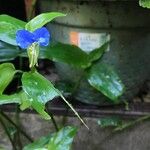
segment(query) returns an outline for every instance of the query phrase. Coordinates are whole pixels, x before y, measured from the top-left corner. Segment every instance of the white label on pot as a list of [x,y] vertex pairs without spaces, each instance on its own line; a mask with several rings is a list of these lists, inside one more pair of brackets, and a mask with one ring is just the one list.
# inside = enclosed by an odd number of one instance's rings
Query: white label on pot
[[[80,48],[86,52],[89,52],[103,45],[106,41],[110,40],[110,34],[106,33],[83,33],[71,32],[70,37],[70,42],[75,45],[79,46]],[[108,49],[109,51],[109,46]]]

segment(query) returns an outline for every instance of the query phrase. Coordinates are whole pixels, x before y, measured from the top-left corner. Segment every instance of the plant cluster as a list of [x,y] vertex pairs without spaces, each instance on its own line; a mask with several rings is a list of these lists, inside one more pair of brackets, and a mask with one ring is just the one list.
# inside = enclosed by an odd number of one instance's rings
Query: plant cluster
[[[106,51],[110,41],[107,42],[100,47],[87,54],[78,47],[71,45],[64,44],[60,43],[53,44],[49,41],[51,41],[51,35],[47,29],[43,26],[58,17],[63,17],[66,15],[61,13],[55,12],[48,13],[44,13],[37,16],[30,21],[29,22],[25,22],[10,16],[6,15],[0,15],[0,61],[5,63],[0,64],[0,104],[10,104],[14,103],[20,106],[20,108],[22,111],[28,108],[32,108],[43,118],[47,120],[51,120],[51,116],[45,111],[45,104],[50,101],[55,100],[56,97],[61,97],[64,101],[72,110],[86,127],[88,128],[86,124],[75,110],[72,105],[68,102],[60,91],[56,89],[54,85],[37,71],[38,63],[38,59],[48,59],[57,62],[62,62],[81,69],[85,72],[84,76],[92,87],[93,87],[102,93],[109,98],[112,102],[116,103],[120,102],[119,97],[123,94],[124,90],[124,86],[115,71],[111,67],[106,64],[98,63],[98,61]],[[32,149],[41,150],[69,150],[71,146],[74,137],[76,133],[76,128],[69,126],[61,129],[57,132],[43,137],[36,141],[28,145],[23,148],[25,150],[34,150]],[[14,65],[8,61],[15,59],[17,57],[28,57],[29,61],[29,65],[30,71],[26,72],[20,69],[16,70]],[[19,87],[15,93],[11,94],[5,94],[6,89],[10,83],[19,73],[21,84],[21,88]],[[0,118],[0,122],[3,126],[12,144],[13,149],[17,150],[17,147],[13,144],[13,140],[6,127],[2,118],[4,117],[16,127],[16,125],[8,116],[1,112]],[[140,5],[146,7],[150,7],[150,2],[145,0],[140,0]],[[99,121],[99,124],[107,123],[111,124],[112,120],[110,119],[109,123],[108,120]],[[31,141],[29,137],[20,129],[18,130]],[[118,119],[116,124],[114,125],[118,124]]]

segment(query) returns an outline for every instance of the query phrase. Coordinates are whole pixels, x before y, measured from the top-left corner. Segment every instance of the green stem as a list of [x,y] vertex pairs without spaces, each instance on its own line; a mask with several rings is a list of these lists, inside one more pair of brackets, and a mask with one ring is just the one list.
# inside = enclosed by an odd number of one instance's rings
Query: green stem
[[13,150],[17,150],[17,149],[14,142],[13,141],[10,134],[9,133],[9,132],[1,116],[0,117],[0,122],[5,131],[5,132],[7,135],[10,141],[13,148]]
[[80,116],[78,113],[73,107],[65,98],[59,91],[57,91],[60,96],[64,101],[71,109],[79,119],[88,130],[89,128],[82,118]]
[[114,129],[114,132],[123,130],[132,126],[142,121],[146,120],[150,118],[150,115],[145,115],[147,116],[141,117],[139,118],[134,121],[132,121],[128,123],[122,124],[124,125],[118,126],[118,127]]
[[23,136],[24,134],[24,138],[25,137],[31,142],[33,142],[32,138],[28,135],[27,134],[26,132],[25,132],[12,121],[5,113],[1,111],[1,113],[0,111],[1,115],[13,125],[17,128],[15,129],[19,129],[19,130],[22,134]]

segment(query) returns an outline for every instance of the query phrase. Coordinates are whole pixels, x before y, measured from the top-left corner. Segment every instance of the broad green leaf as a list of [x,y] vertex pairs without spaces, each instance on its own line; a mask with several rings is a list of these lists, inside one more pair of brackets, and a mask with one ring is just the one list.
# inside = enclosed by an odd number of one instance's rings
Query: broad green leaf
[[54,134],[50,140],[49,144],[48,145],[48,150],[70,150],[71,148],[71,144],[72,146],[73,139],[77,131],[77,129],[72,127],[68,127],[70,126],[66,127],[62,129],[58,132]]
[[22,83],[24,92],[29,96],[29,100],[32,102],[32,106],[42,117],[46,119],[50,119],[50,116],[44,111],[45,107],[45,104],[49,101],[58,96],[60,96],[65,102],[73,111],[76,115],[87,128],[88,128],[84,122],[72,106],[64,97],[61,93],[61,92],[56,89],[51,82],[38,73],[36,72],[25,72],[22,77]]
[[101,57],[107,49],[109,45],[110,42],[107,42],[105,43],[100,47],[94,50],[89,53],[90,61],[92,62],[97,60],[101,58]]
[[61,62],[66,63],[73,66],[81,68],[85,68],[89,66],[90,66],[91,63],[90,62],[88,54],[87,54],[84,52],[79,48],[75,46],[67,44],[57,43],[59,44],[57,44],[53,46],[51,46],[47,48],[45,54],[46,52],[46,57],[51,60],[58,62]]
[[102,118],[98,120],[98,126],[99,124],[102,128],[112,126],[114,127],[119,126],[122,124],[122,120],[118,117],[113,116],[113,117]]
[[[59,95],[57,91],[51,82],[49,81],[41,75],[39,73],[35,72],[25,72],[22,77],[22,83],[24,92],[28,95],[29,99],[29,103],[42,117],[47,120],[51,118],[50,117],[45,111],[45,105],[46,103],[54,98]],[[28,102],[26,102],[27,103],[28,105]]]
[[58,92],[57,91],[51,82],[37,72],[25,72],[22,77],[23,90],[29,95],[29,97],[38,101],[43,104],[45,104],[49,101],[58,96],[59,96]]
[[60,17],[67,16],[65,14],[57,12],[51,12],[47,13],[43,13],[37,16],[27,23],[25,27],[26,29],[33,32],[35,30],[42,27],[43,26],[54,19],[58,17]]
[[121,81],[119,77],[116,72],[115,72],[113,68],[110,67],[110,66],[103,63],[99,63],[94,65],[88,70],[88,73],[87,78],[90,85],[97,89],[97,90],[101,92],[111,100],[114,102],[118,102],[118,98],[123,94],[124,90],[124,86]]
[[0,94],[2,94],[5,89],[12,80],[16,72],[14,65],[10,63],[4,63],[0,65]]
[[139,0],[139,5],[145,8],[150,8],[150,0]]
[[26,23],[20,20],[10,16],[6,15],[0,15],[0,40],[13,45],[17,45],[16,40],[16,34],[17,30],[22,29],[24,28]]
[[11,95],[0,95],[0,105],[7,104],[16,103],[21,104],[21,100],[18,94],[15,94]]
[[23,148],[23,150],[49,150],[46,148],[44,148],[49,142],[52,135],[49,135],[45,137],[42,137],[39,139],[28,145]]
[[7,61],[15,59],[21,52],[18,48],[18,47],[10,45],[10,44],[5,43],[1,41],[0,42],[0,62],[5,61]]

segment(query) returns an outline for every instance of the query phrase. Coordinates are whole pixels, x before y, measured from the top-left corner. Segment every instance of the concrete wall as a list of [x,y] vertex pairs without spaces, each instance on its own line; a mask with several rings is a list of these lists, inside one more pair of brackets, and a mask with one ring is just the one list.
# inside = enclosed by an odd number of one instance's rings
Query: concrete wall
[[[78,133],[74,141],[72,150],[150,150],[150,121],[143,122],[139,124],[137,124],[133,127],[118,133],[112,134],[112,129],[104,129],[100,128],[97,124],[97,119],[95,118],[85,118],[85,119],[87,123],[91,130],[87,130],[80,122],[77,118],[69,117],[67,120],[67,125],[71,125],[78,126],[79,128]],[[37,138],[50,132],[54,131],[54,128],[51,122],[52,121],[44,121],[38,116],[33,114],[29,114],[25,115],[26,114],[21,114],[21,121],[24,128],[28,134],[29,134],[36,139]],[[8,141],[2,129],[0,129],[0,145],[4,145],[8,150],[11,150],[10,144],[8,144]],[[56,117],[57,123],[62,124],[62,118],[64,117]]]

